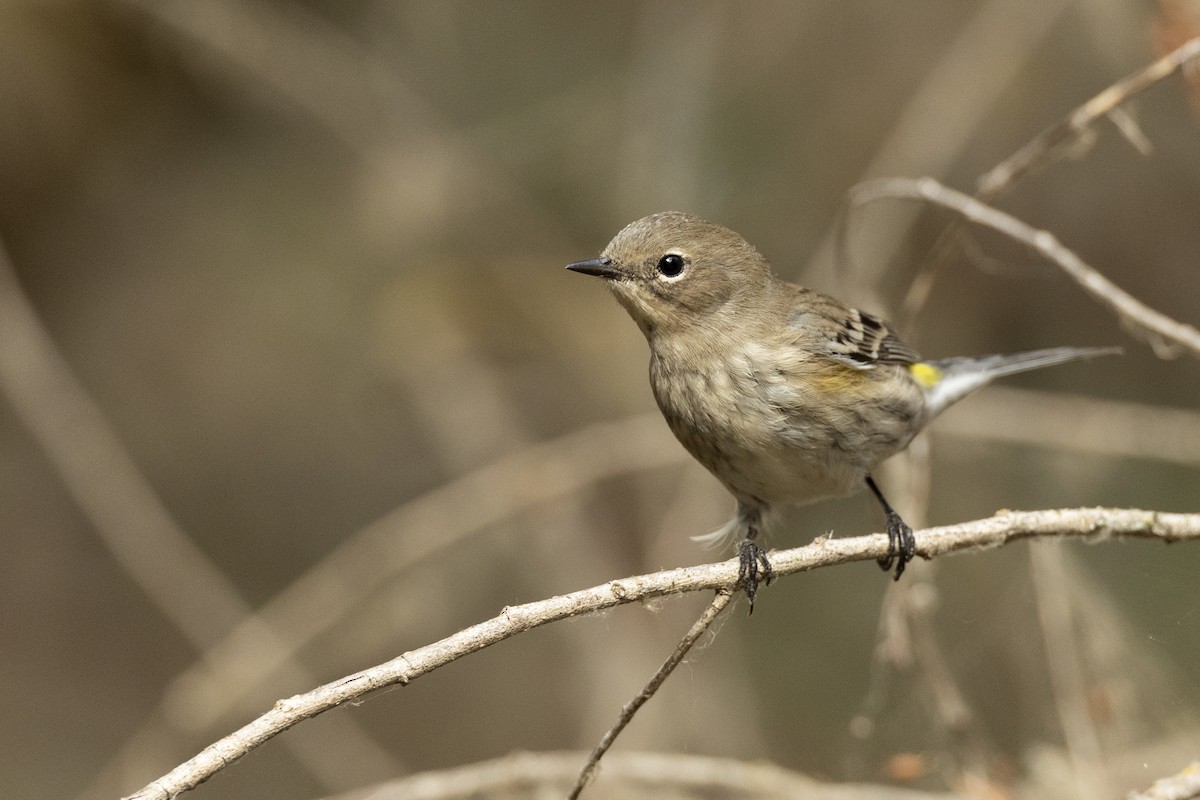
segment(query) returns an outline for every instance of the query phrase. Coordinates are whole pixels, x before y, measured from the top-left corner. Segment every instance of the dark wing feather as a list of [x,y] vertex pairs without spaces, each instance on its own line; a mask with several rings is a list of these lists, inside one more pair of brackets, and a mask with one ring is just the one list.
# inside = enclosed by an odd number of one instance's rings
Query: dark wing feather
[[834,357],[860,369],[869,368],[877,364],[912,364],[921,360],[917,352],[899,340],[884,321],[873,315],[854,309],[848,309],[841,319],[833,319],[835,330],[828,343],[828,352]]
[[880,364],[914,364],[922,360],[918,353],[900,340],[885,321],[874,315],[844,305],[832,297],[803,287],[795,287],[795,294],[790,300],[789,327],[799,334],[807,347],[825,354],[844,365],[859,369],[869,369]]

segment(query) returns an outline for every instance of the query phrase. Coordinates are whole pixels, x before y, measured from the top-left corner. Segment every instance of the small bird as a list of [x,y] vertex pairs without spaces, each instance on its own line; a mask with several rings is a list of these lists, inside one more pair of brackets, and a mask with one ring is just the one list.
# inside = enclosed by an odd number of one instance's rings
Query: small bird
[[917,551],[912,530],[886,500],[870,473],[880,462],[903,449],[941,411],[997,377],[1121,351],[1117,348],[1060,347],[1023,353],[926,361],[897,338],[886,322],[819,292],[775,278],[767,260],[738,234],[717,224],[680,212],[663,212],[637,220],[620,231],[599,257],[566,265],[568,270],[602,278],[650,343],[650,386],[666,421],[681,444],[735,496],[736,516],[715,532],[695,539],[711,544],[739,538],[739,581],[753,606],[758,583],[771,580],[771,565],[756,541],[772,510],[785,504],[805,504],[869,488],[883,508],[889,550],[877,563],[898,580]]

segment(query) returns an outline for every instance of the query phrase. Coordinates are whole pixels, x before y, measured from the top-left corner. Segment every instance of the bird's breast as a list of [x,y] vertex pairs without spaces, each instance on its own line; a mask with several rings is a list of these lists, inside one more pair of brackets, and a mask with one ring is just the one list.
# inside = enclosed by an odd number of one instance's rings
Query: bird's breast
[[762,345],[738,346],[700,360],[668,349],[654,349],[650,373],[653,392],[670,428],[686,449],[738,497],[770,503],[801,503],[847,494],[860,488],[866,472],[878,461],[902,447],[910,439],[897,427],[881,436],[870,430],[854,400],[872,381],[855,370],[818,368],[786,353],[776,357]]

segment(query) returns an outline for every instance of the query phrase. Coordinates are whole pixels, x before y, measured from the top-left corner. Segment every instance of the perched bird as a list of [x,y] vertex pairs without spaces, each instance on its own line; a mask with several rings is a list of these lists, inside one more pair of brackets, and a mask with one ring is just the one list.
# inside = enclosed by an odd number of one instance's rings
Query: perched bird
[[635,221],[618,233],[598,258],[568,264],[569,270],[602,278],[645,335],[650,347],[650,380],[655,399],[675,437],[736,497],[736,515],[722,528],[698,539],[712,543],[739,538],[740,580],[752,605],[759,581],[771,580],[770,564],[756,540],[770,511],[783,504],[804,504],[869,488],[883,508],[889,549],[878,564],[899,578],[915,553],[914,534],[884,497],[870,474],[880,462],[901,450],[941,411],[996,377],[1120,351],[1116,348],[1061,347],[1024,353],[926,361],[897,338],[885,321],[818,292],[776,278],[765,258],[734,231],[681,212],[663,212]]

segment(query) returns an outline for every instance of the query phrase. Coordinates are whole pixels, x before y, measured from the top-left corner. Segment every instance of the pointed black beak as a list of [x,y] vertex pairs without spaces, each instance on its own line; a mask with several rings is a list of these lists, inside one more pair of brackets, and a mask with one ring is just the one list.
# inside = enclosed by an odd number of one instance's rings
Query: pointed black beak
[[600,257],[576,262],[566,265],[566,269],[584,274],[610,279],[615,279],[621,276],[620,271],[613,266],[613,262],[608,257]]

